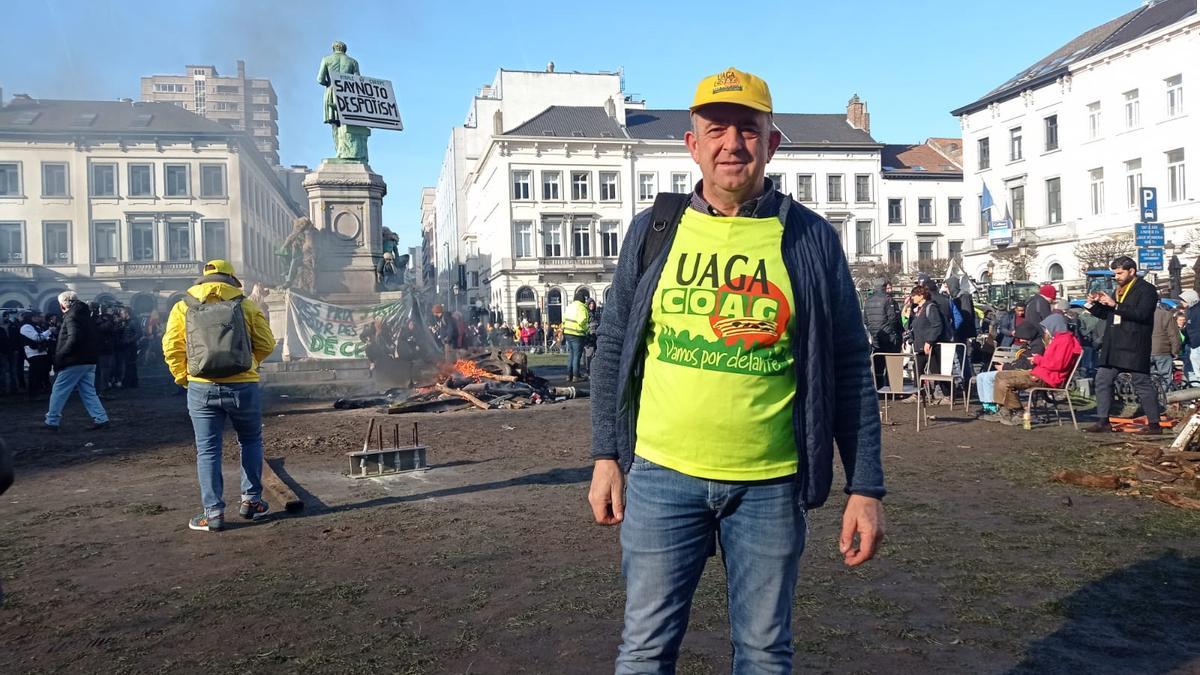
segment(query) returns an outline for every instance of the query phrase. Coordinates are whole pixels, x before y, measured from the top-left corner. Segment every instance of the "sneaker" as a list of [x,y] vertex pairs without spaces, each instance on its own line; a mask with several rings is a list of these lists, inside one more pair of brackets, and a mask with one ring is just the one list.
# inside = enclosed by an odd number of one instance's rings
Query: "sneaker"
[[59,432],[59,426],[50,424],[43,424],[43,429],[50,432]]
[[1023,426],[1023,413],[1014,413],[1010,414],[1006,413],[999,414],[1000,420],[999,418],[1000,423],[1009,426]]
[[257,501],[242,501],[239,511],[239,515],[244,519],[253,520],[258,520],[265,517],[269,514],[270,510],[269,504],[265,501],[261,499]]
[[1159,425],[1155,424],[1153,425],[1149,425],[1132,433],[1138,435],[1149,435],[1158,436],[1163,434],[1163,428]]
[[189,527],[191,530],[215,532],[223,529],[223,515],[211,516],[205,514],[201,514],[193,518],[189,522]]
[[1113,431],[1111,425],[1107,422],[1103,421],[1099,421],[1089,426],[1084,428],[1084,431],[1088,433],[1110,433]]
[[109,428],[110,422],[106,421],[104,422],[94,422],[85,428],[90,431],[103,430]]

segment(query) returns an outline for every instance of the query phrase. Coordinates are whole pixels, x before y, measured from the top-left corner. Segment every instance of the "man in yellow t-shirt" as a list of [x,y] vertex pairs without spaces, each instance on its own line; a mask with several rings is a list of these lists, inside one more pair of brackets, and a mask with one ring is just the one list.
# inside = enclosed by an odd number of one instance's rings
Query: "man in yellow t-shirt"
[[[691,197],[660,195],[655,208],[634,218],[618,263],[592,366],[594,473],[588,499],[598,524],[621,524],[622,565],[628,599],[616,673],[672,672],[687,625],[691,599],[709,556],[720,546],[726,570],[734,672],[789,673],[792,667],[791,611],[807,529],[806,513],[828,497],[835,440],[846,472],[848,497],[839,544],[847,566],[870,560],[883,536],[883,487],[878,410],[856,296],[838,237],[826,221],[778,192],[765,175],[765,166],[782,141],[772,122],[770,91],[760,78],[731,68],[703,80],[697,88],[685,141],[703,176]],[[659,203],[677,203],[674,221],[661,221]]]

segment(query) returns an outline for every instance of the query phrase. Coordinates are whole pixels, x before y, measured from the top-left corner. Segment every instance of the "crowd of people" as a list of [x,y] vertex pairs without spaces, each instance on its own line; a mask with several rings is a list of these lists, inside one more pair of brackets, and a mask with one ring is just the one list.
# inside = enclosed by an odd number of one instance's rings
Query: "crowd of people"
[[[877,279],[863,307],[864,321],[874,352],[913,354],[917,372],[937,372],[939,363],[929,364],[938,343],[964,344],[967,358],[955,357],[954,374],[964,385],[975,376],[984,419],[1011,425],[1023,423],[1021,403],[1015,392],[1036,387],[1063,387],[1078,363],[1077,376],[1095,379],[1102,422],[1093,431],[1108,429],[1106,418],[1112,398],[1113,381],[1118,374],[1127,373],[1150,420],[1157,419],[1159,392],[1186,386],[1200,386],[1200,294],[1192,290],[1184,291],[1174,301],[1162,301],[1153,286],[1140,277],[1133,259],[1123,256],[1111,263],[1117,288],[1111,293],[1091,291],[1082,307],[1072,306],[1053,285],[1043,284],[1029,300],[1006,307],[975,307],[972,283],[964,276],[951,277],[941,284],[922,274],[901,305],[893,297],[891,284],[885,279]],[[925,394],[932,405],[950,404],[948,382],[939,382]],[[993,354],[998,347],[1012,354],[993,369]],[[876,378],[882,383],[883,373],[877,363]],[[1156,424],[1151,424],[1147,433],[1160,433]]]
[[[88,313],[95,327],[95,348],[97,355],[95,386],[101,392],[116,388],[137,388],[139,366],[161,362],[162,323],[157,311],[141,316],[134,316],[128,307],[116,305],[87,304],[81,302],[81,309]],[[24,392],[31,399],[50,391],[52,379],[58,374],[54,359],[62,328],[63,314],[24,310],[9,310],[0,320],[0,394],[12,395]]]

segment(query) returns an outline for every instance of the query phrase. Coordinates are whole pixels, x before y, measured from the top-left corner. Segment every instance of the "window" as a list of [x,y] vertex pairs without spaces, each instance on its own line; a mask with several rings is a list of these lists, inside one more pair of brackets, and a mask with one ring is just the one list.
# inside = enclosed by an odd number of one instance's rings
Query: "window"
[[1178,117],[1184,113],[1183,98],[1183,90],[1182,75],[1180,74],[1165,79],[1166,91],[1167,115],[1168,118]]
[[67,164],[63,163],[42,163],[42,197],[65,197],[69,196],[67,175],[68,169]]
[[182,164],[168,164],[164,166],[165,178],[165,196],[170,197],[186,197],[190,196],[189,166]]
[[767,174],[767,178],[771,181],[774,189],[782,192],[786,192],[784,185],[784,175],[779,173],[774,173],[770,174]]
[[607,257],[618,257],[618,245],[619,241],[617,221],[601,221],[599,225],[601,252],[602,256]]
[[591,257],[591,238],[590,234],[591,224],[589,220],[577,220],[572,223],[571,229],[572,231],[572,252],[574,256],[581,257]]
[[1125,125],[1125,129],[1133,129],[1140,126],[1140,113],[1139,90],[1135,89],[1123,93],[1124,101]]
[[118,221],[96,221],[93,226],[94,263],[110,263],[115,262],[119,259],[118,234]]
[[132,261],[149,261],[157,259],[156,250],[154,221],[148,220],[135,220],[129,222],[130,238],[130,246],[129,253]]
[[1016,127],[1010,130],[1010,161],[1017,161],[1023,159],[1023,152],[1022,127]]
[[861,174],[855,176],[855,188],[856,202],[871,202],[871,176]]
[[544,253],[544,257],[562,257],[563,253],[562,248],[562,223],[561,219],[546,219],[542,221]]
[[16,197],[21,196],[20,163],[8,162],[6,163],[0,163],[0,197]]
[[978,140],[978,170],[985,170],[990,168],[990,139],[986,138]]
[[478,288],[480,280],[480,273],[477,271],[471,271],[471,279],[470,288]]
[[1088,134],[1089,139],[1094,139],[1099,138],[1102,132],[1102,115],[1101,105],[1099,101],[1087,104],[1088,118]]
[[948,219],[950,224],[962,224],[962,203],[962,198],[948,198]]
[[201,174],[201,197],[214,198],[226,197],[225,174],[225,166],[220,164],[202,164],[200,168]]
[[533,225],[532,221],[516,221],[514,224],[514,257],[519,258],[530,258],[534,257],[533,241]]
[[235,85],[216,85],[216,93],[235,94],[240,94],[240,87]]
[[799,174],[796,178],[796,198],[798,201],[810,203],[815,202],[814,187],[814,176],[810,174]]
[[590,172],[582,171],[571,172],[572,192],[572,200],[579,201],[585,201],[590,199]]
[[149,197],[154,195],[153,174],[152,165],[148,164],[130,164],[128,168],[129,175],[128,182],[128,193],[130,197]]
[[1064,277],[1064,271],[1063,266],[1057,263],[1052,263],[1048,269],[1048,274],[1050,282],[1062,281]]
[[98,197],[115,197],[117,194],[116,177],[116,164],[99,163],[91,165],[91,195]]
[[18,222],[2,222],[0,226],[0,264],[7,263],[23,263],[25,259],[24,250],[23,224]]
[[918,201],[918,224],[931,224],[934,222],[933,207],[933,198],[920,198]]
[[530,186],[531,180],[531,172],[526,170],[512,172],[512,200],[531,200],[531,190]]
[[988,236],[989,230],[990,212],[984,209],[983,197],[981,193],[978,197],[980,219],[979,236],[984,237]]
[[154,91],[157,93],[185,93],[186,91],[185,85],[181,84],[165,84],[159,83],[154,85]]
[[872,234],[872,221],[868,220],[858,220],[856,223],[856,251],[859,256],[870,254],[873,247]]
[[903,203],[901,199],[895,198],[890,198],[888,201],[888,223],[892,225],[903,224]]
[[948,257],[951,259],[961,259],[963,245],[963,241],[948,241]]
[[616,201],[618,198],[618,174],[615,172],[600,172],[599,176],[600,186],[600,201]]
[[1059,146],[1058,135],[1057,115],[1052,115],[1044,118],[1044,145],[1045,151],[1050,151],[1057,150]]
[[547,201],[562,201],[561,180],[561,172],[557,171],[542,171],[542,200]]
[[1024,213],[1025,215],[1025,207],[1024,186],[1015,186],[1010,188],[1010,192],[1012,211],[1012,223],[1014,228],[1023,228],[1025,224]]
[[1104,172],[1103,168],[1097,168],[1089,171],[1090,193],[1090,204],[1091,214],[1098,215],[1104,211]]
[[1167,152],[1167,201],[1172,203],[1187,200],[1184,156],[1184,149],[1180,148]]
[[64,265],[70,263],[70,223],[63,221],[48,221],[43,224],[43,239],[44,265]]
[[187,261],[193,259],[192,250],[190,221],[168,221],[167,228],[168,260],[175,261]]
[[203,260],[227,259],[226,222],[222,220],[203,220],[202,225],[202,244],[204,253]]
[[1142,163],[1140,158],[1136,159],[1125,161],[1126,180],[1126,203],[1129,208],[1136,208],[1139,204],[1140,194],[1140,190],[1142,186]]
[[888,265],[895,267],[903,267],[904,262],[903,249],[903,242],[889,242],[888,247]]
[[639,173],[638,177],[639,193],[639,200],[644,201],[654,200],[656,193],[655,183],[656,175],[653,173]]
[[928,261],[934,259],[934,242],[931,240],[918,240],[918,261]]
[[1052,178],[1045,181],[1047,212],[1047,222],[1051,224],[1058,224],[1062,222],[1061,191],[1061,183],[1060,178]]
[[846,201],[843,192],[843,175],[829,175],[827,178],[827,198],[829,202],[838,203]]
[[[690,175],[687,173],[671,173],[672,191],[676,193],[681,193],[685,194],[690,192]],[[776,183],[777,190],[780,184],[781,183]]]

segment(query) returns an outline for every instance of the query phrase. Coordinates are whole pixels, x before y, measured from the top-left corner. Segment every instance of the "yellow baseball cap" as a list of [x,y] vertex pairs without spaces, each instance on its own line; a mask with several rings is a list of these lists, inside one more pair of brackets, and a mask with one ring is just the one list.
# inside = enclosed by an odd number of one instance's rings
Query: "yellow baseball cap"
[[697,87],[694,99],[689,110],[694,111],[701,106],[714,103],[730,103],[740,105],[764,112],[772,112],[772,99],[767,83],[756,76],[730,67],[724,71],[704,78]]
[[232,277],[236,277],[233,265],[228,261],[221,259],[216,259],[207,262],[204,267],[204,275],[219,274],[223,274]]

